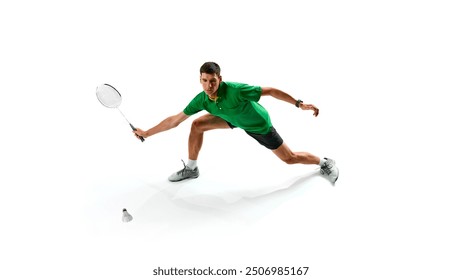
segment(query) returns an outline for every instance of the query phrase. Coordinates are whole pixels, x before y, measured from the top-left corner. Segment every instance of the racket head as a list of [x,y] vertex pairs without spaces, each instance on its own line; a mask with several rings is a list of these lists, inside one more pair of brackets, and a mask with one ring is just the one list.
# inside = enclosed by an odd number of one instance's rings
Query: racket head
[[97,87],[96,91],[96,95],[101,104],[106,107],[111,108],[117,108],[121,104],[122,100],[121,94],[112,86],[108,84],[102,84]]

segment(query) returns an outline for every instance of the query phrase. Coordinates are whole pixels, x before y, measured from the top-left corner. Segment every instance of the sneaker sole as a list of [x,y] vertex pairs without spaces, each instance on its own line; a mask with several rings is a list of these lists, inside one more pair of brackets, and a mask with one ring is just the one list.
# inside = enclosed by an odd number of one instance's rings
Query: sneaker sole
[[199,175],[195,176],[193,176],[184,178],[177,180],[171,180],[169,179],[170,182],[177,182],[189,179],[195,179],[199,177]]
[[337,177],[333,183],[334,184],[335,184],[339,177],[339,173],[338,171],[338,176]]

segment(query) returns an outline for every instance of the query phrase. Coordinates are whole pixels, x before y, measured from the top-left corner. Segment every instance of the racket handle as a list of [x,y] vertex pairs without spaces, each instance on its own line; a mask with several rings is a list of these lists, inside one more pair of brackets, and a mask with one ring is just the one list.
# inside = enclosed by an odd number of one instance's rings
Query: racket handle
[[[138,136],[138,137],[141,141],[142,142],[146,141],[145,140],[142,136]],[[136,132],[136,129],[130,122],[130,126],[134,132],[135,130]]]

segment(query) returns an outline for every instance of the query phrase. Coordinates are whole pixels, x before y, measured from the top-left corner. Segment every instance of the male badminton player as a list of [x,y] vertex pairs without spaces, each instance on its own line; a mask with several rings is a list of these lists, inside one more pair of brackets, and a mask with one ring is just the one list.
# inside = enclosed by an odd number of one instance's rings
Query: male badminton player
[[209,113],[204,115],[192,122],[188,145],[189,153],[189,159],[186,165],[183,161],[184,168],[172,174],[168,179],[173,182],[199,177],[199,171],[197,160],[203,141],[204,132],[213,129],[231,129],[237,127],[243,129],[246,133],[272,152],[283,161],[289,164],[315,164],[320,166],[320,172],[334,185],[340,175],[333,159],[319,157],[307,152],[293,152],[283,140],[272,124],[267,110],[258,103],[261,96],[271,96],[277,99],[293,104],[297,108],[304,110],[312,110],[315,117],[319,114],[319,109],[311,104],[306,104],[301,99],[297,100],[288,94],[276,88],[255,86],[239,83],[222,81],[221,70],[218,64],[214,62],[205,62],[200,69],[200,82],[204,90],[193,98],[183,111],[175,115],[168,117],[147,131],[137,128],[134,132],[135,136],[147,138],[160,132],[168,130],[177,126],[191,116],[205,109]]

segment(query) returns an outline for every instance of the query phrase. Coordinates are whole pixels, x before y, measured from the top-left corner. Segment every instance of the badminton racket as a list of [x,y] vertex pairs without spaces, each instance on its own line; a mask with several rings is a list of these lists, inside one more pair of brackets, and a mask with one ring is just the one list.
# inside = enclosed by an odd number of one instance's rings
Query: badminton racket
[[[99,86],[98,86],[96,90],[96,95],[101,104],[106,107],[111,108],[116,108],[121,114],[128,123],[134,132],[136,129],[128,120],[119,108],[120,105],[122,101],[122,97],[120,93],[112,86],[108,84],[103,84]],[[138,136],[138,137],[143,143],[145,139],[142,136]]]

